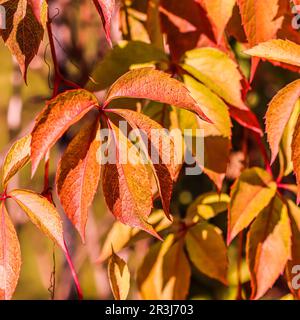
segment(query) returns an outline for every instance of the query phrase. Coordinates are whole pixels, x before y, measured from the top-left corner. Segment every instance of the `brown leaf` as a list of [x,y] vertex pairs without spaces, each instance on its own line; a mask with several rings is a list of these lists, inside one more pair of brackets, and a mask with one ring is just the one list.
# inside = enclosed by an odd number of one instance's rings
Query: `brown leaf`
[[17,235],[14,227],[5,207],[4,202],[1,202],[0,209],[1,214],[0,227],[0,300],[10,300],[12,297],[18,282],[21,266],[21,254],[20,247]]
[[88,209],[91,204],[96,193],[100,177],[101,166],[97,157],[100,146],[100,134],[99,117],[96,120],[88,125],[83,127],[70,143],[65,152],[58,166],[56,177],[57,192],[65,212],[73,224],[79,232],[83,241],[85,240],[85,229],[88,217]]
[[108,265],[108,274],[111,288],[114,296],[116,300],[126,300],[127,297],[129,292],[130,286],[130,274],[126,262],[113,252],[112,255],[109,260]]
[[27,68],[37,53],[44,34],[44,29],[47,17],[47,5],[45,0],[42,5],[43,10],[39,11],[37,4],[27,0],[0,0],[0,4],[5,8],[6,16],[6,29],[2,30],[0,28],[0,34],[11,52],[17,59],[25,81],[27,80]]
[[32,170],[32,174],[34,174],[37,168],[39,163],[46,154],[57,141],[68,129],[72,125],[78,121],[88,112],[94,107],[98,105],[97,98],[91,93],[82,89],[77,89],[64,92],[53,99],[47,102],[46,106],[36,119],[35,127],[32,132],[31,150]]

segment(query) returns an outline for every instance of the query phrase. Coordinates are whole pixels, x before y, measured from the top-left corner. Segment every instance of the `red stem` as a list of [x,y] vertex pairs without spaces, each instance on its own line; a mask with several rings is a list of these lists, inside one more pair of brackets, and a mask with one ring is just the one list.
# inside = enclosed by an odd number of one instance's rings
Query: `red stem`
[[83,295],[82,291],[77,275],[72,261],[70,256],[68,248],[65,241],[64,240],[65,250],[66,258],[71,271],[71,272],[75,285],[79,301],[83,299]]

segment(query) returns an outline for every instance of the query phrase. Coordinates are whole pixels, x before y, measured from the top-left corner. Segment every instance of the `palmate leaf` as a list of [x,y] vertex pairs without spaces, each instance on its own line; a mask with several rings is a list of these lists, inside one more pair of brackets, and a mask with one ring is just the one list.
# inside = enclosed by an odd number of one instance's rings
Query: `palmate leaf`
[[126,300],[127,297],[129,292],[130,286],[130,275],[128,267],[124,260],[119,257],[118,255],[113,252],[111,257],[109,258],[108,265],[108,275],[110,283],[111,288],[114,296],[116,300]]
[[44,34],[44,30],[47,18],[47,4],[46,0],[41,1],[41,0],[34,1],[30,0],[0,0],[0,5],[4,6],[6,13],[6,29],[0,30],[0,34],[8,47],[17,60],[25,80],[27,80],[27,68],[37,53]]
[[228,213],[228,227],[227,242],[230,243],[240,231],[249,226],[250,224],[270,202],[276,193],[276,184],[268,173],[262,169],[254,167],[249,169],[244,170],[232,187],[231,194],[231,201]]
[[268,137],[268,139],[272,153],[272,162],[274,162],[279,150],[279,146],[286,126],[290,118],[297,101],[298,101],[300,94],[300,80],[296,80],[285,87],[277,93],[270,103],[266,115],[266,130]]
[[259,299],[265,294],[268,289],[272,287],[279,275],[283,273],[286,264],[291,255],[291,230],[287,207],[278,196],[275,196],[270,203],[261,213],[252,225],[247,236],[246,253],[247,251],[247,259],[251,275],[252,295],[252,299]]
[[21,266],[21,254],[20,247],[17,235],[14,227],[5,207],[4,202],[1,202],[0,207],[0,213],[1,217],[0,222],[0,300],[10,300],[12,297],[18,282]]
[[94,107],[98,105],[97,98],[91,93],[82,89],[77,89],[64,92],[46,103],[46,107],[41,112],[36,119],[34,128],[31,134],[32,135],[31,146],[32,174],[34,174],[37,168],[39,163],[49,150],[68,129],[72,125],[78,121],[88,112]]
[[88,209],[91,204],[96,193],[100,177],[101,166],[97,157],[100,146],[100,132],[99,123],[100,119],[96,117],[96,120],[83,127],[71,142],[67,148],[58,166],[56,180],[57,192],[65,212],[73,224],[79,232],[83,241],[85,240],[85,231],[88,215]]
[[292,145],[292,157],[294,172],[295,173],[298,187],[297,201],[299,204],[300,200],[300,146],[299,142],[300,136],[300,116],[299,116],[296,124],[293,136]]

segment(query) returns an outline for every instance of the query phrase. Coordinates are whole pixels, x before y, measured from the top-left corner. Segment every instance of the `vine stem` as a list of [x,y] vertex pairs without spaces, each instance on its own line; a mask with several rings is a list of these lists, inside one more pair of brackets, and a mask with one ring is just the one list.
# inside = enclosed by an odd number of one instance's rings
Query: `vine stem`
[[67,261],[70,268],[75,285],[79,301],[83,299],[83,295],[81,287],[75,270],[70,254],[67,246],[65,241],[64,239],[65,252]]

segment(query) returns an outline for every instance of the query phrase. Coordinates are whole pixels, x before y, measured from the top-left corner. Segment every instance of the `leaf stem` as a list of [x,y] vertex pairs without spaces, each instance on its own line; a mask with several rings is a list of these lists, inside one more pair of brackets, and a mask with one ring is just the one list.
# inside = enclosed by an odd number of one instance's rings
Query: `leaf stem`
[[69,266],[71,271],[71,272],[75,285],[79,301],[83,299],[83,295],[82,291],[77,275],[72,261],[71,258],[68,248],[64,239],[65,253],[65,255]]

